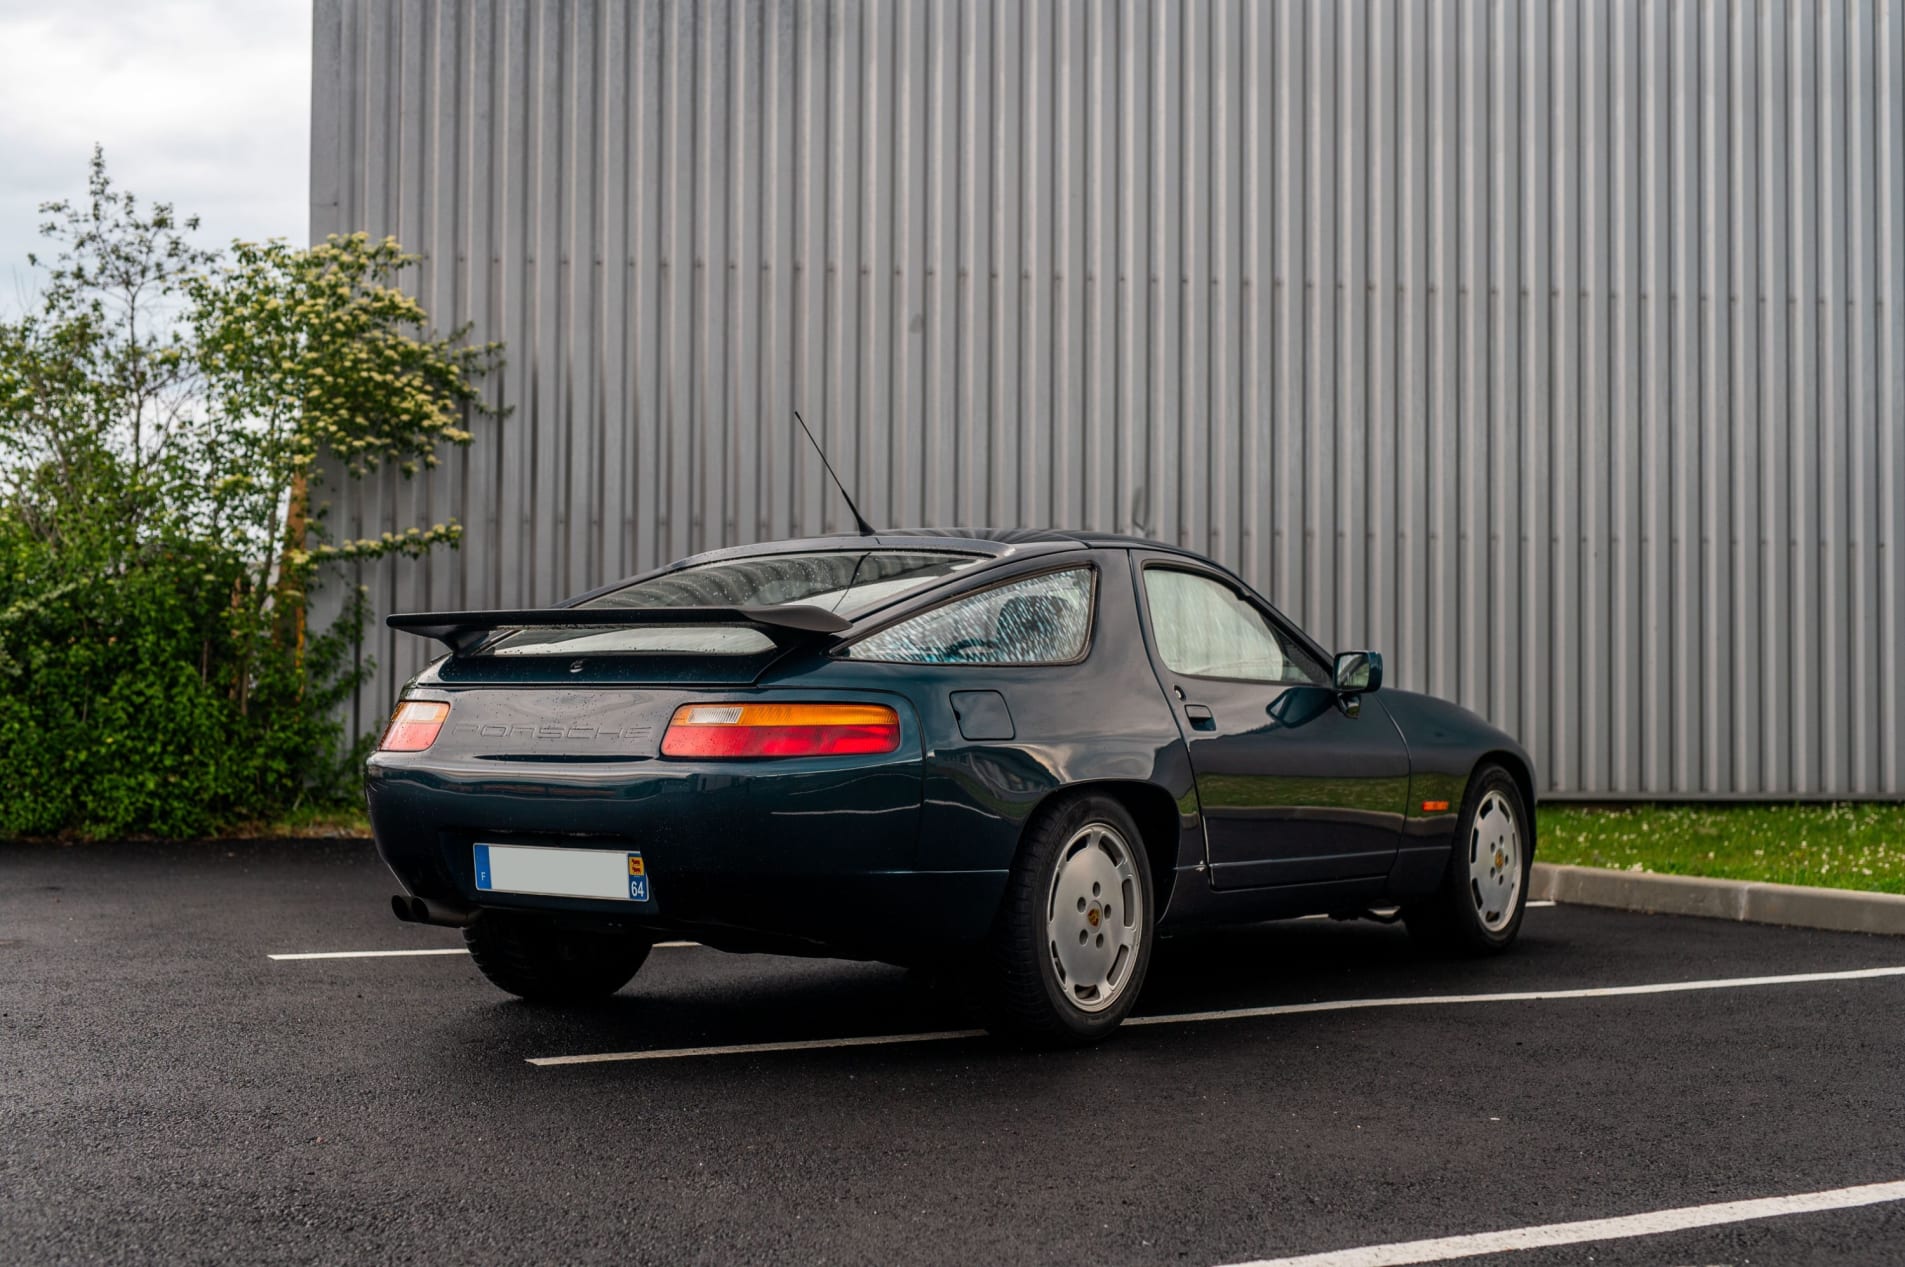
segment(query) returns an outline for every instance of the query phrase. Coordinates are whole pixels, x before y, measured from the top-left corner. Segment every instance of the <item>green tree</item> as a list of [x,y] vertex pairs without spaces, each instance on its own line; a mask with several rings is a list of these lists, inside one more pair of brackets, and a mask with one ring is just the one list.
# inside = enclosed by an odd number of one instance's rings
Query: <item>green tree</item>
[[360,233],[299,250],[280,242],[234,244],[229,261],[189,283],[195,348],[204,383],[210,445],[198,464],[223,474],[204,502],[205,530],[217,535],[237,531],[259,541],[283,540],[283,550],[257,556],[279,571],[275,587],[262,572],[247,579],[257,612],[274,600],[297,610],[311,576],[325,564],[397,554],[415,556],[460,540],[460,525],[444,522],[361,540],[334,540],[313,494],[328,461],[356,479],[389,464],[408,477],[437,464],[439,444],[468,444],[467,416],[484,408],[476,385],[498,356],[497,345],[467,345],[467,328],[430,336],[424,308],[398,284],[403,271],[416,263],[392,238],[377,242]]
[[353,782],[355,736],[342,736],[336,707],[363,673],[348,654],[362,617],[361,597],[332,628],[308,639],[302,618],[307,595],[333,564],[455,545],[458,524],[422,525],[363,541],[335,539],[325,520],[322,481],[334,471],[355,478],[389,466],[408,476],[435,465],[440,445],[469,443],[468,420],[484,411],[478,382],[500,357],[495,345],[468,345],[463,329],[439,334],[401,281],[416,261],[393,241],[344,236],[307,249],[275,241],[208,252],[191,242],[196,222],[115,189],[96,150],[86,200],[48,204],[44,233],[52,244],[34,311],[0,326],[0,772],[0,834],[200,834],[235,821],[273,816],[307,797],[341,797]]

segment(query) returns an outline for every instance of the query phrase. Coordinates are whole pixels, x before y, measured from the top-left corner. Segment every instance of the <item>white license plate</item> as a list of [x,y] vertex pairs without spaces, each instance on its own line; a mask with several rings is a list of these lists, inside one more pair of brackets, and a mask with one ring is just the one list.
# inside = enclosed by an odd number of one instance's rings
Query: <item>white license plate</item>
[[478,843],[473,846],[475,884],[479,891],[642,902],[650,901],[649,879],[640,851],[523,846]]

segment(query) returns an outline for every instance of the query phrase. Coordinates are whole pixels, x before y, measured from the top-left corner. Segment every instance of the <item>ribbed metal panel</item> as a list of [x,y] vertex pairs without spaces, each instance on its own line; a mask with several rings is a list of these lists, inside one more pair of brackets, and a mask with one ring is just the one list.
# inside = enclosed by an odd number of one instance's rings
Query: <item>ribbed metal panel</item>
[[[336,513],[352,533],[458,515],[469,528],[463,551],[367,572],[379,610],[539,603],[701,549],[848,525],[788,418],[802,409],[875,522],[1087,526],[1179,540],[1238,567],[1329,644],[1386,650],[1393,682],[1459,699],[1525,738],[1557,793],[1645,795],[1905,795],[1905,593],[1905,6],[1892,0],[1636,2],[1438,0],[1178,3],[530,2],[316,0],[312,230],[393,233],[427,257],[418,285],[432,311],[509,345],[495,397],[514,411],[431,478],[349,489]],[[366,648],[382,668],[357,718],[369,727],[428,648],[379,630]]]

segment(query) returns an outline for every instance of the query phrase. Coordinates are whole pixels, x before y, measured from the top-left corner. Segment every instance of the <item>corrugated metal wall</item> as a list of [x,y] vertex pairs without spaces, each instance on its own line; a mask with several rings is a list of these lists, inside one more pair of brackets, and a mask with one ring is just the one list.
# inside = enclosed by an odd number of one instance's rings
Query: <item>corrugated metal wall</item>
[[[1905,6],[1893,0],[1183,3],[531,2],[316,0],[312,231],[391,232],[426,255],[420,291],[434,312],[509,344],[496,395],[514,409],[427,481],[370,485],[342,499],[339,518],[354,532],[459,515],[469,528],[463,551],[369,573],[379,610],[541,602],[706,547],[840,528],[848,522],[788,419],[802,408],[876,523],[1080,525],[1179,540],[1236,566],[1330,644],[1385,649],[1394,683],[1455,697],[1522,735],[1559,793],[1905,795],[1905,594]],[[369,727],[426,648],[379,630],[368,649],[384,668],[359,717]]]

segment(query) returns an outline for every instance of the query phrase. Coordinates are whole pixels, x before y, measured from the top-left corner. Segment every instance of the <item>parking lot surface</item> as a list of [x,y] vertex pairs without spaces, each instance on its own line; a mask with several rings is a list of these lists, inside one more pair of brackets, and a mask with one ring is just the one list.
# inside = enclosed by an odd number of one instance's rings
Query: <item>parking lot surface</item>
[[[971,1026],[946,990],[887,966],[727,955],[694,945],[658,949],[630,987],[604,1005],[560,1012],[511,1001],[479,978],[452,931],[397,924],[386,907],[393,884],[365,842],[0,847],[0,1257],[9,1262],[494,1261],[1231,1264],[1905,1181],[1905,976],[1850,972],[1905,968],[1905,941],[1556,907],[1529,911],[1517,951],[1486,962],[1424,959],[1399,928],[1307,920],[1162,943],[1140,1007],[1145,1023],[1092,1050],[1028,1054],[977,1036],[889,1041]],[[1905,1261],[1905,1201],[1886,1202],[1519,1251],[1512,1263],[1879,1263]],[[269,956],[436,949],[442,954],[273,959]],[[556,1058],[657,1053],[668,1058],[531,1064]]]

